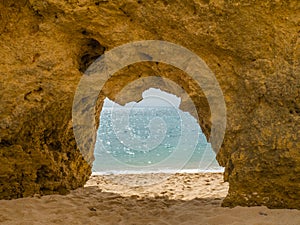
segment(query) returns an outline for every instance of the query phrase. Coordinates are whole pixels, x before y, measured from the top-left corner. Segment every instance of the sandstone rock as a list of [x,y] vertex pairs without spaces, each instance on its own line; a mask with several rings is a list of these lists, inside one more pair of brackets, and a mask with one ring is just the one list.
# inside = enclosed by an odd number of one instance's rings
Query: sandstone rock
[[[230,185],[229,193],[223,204],[224,206],[247,205],[263,205],[275,207],[300,208],[300,49],[299,32],[300,18],[299,14],[300,4],[298,0],[237,1],[209,0],[179,1],[132,0],[128,1],[72,0],[65,1],[51,0],[23,0],[17,1],[8,0],[0,2],[0,62],[1,66],[0,91],[0,198],[14,198],[40,194],[63,193],[83,185],[91,173],[91,167],[83,158],[76,145],[72,129],[72,104],[75,91],[83,72],[94,60],[105,52],[119,45],[138,40],[166,40],[186,47],[201,57],[214,73],[223,91],[227,109],[227,125],[225,139],[217,158],[220,164],[225,167],[225,179]],[[185,89],[195,103],[199,117],[199,123],[208,138],[211,131],[211,123],[210,112],[206,98],[197,85],[183,72],[171,66],[153,63],[140,63],[123,69],[112,77],[99,97],[97,109],[98,115],[101,109],[103,100],[106,96],[114,100],[120,89],[139,77],[146,77],[153,74],[173,80]],[[141,88],[132,93],[126,101],[137,100],[145,88]],[[189,107],[184,105],[184,100],[180,108],[189,111]],[[162,84],[161,89],[168,88]]]

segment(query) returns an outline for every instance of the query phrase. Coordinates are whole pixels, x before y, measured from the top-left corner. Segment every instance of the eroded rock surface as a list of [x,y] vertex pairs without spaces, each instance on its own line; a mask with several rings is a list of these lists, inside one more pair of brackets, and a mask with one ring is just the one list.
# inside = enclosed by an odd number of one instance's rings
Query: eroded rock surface
[[[70,0],[66,1],[50,0],[23,0],[17,1],[7,0],[0,3],[0,62],[1,66],[0,91],[0,198],[13,198],[27,196],[37,193],[62,193],[83,185],[90,175],[90,166],[83,159],[77,148],[72,129],[71,109],[75,90],[84,70],[98,57],[112,48],[129,42],[141,40],[166,40],[186,47],[201,57],[214,73],[223,91],[227,108],[227,127],[223,145],[217,157],[220,164],[226,168],[225,179],[230,185],[229,193],[223,204],[224,206],[247,205],[266,205],[270,207],[300,208],[300,45],[299,37],[300,27],[299,0],[235,1],[210,0],[176,1],[128,1]],[[153,75],[162,76],[172,80],[183,87],[193,100],[198,110],[199,122],[207,137],[211,129],[210,113],[206,99],[201,91],[183,72],[173,67],[162,64],[144,63],[128,67],[113,76],[107,84],[99,98],[98,113],[101,109],[101,100],[106,96],[114,99],[117,92],[124,86],[138,77]],[[143,90],[138,89],[131,99],[139,98]]]

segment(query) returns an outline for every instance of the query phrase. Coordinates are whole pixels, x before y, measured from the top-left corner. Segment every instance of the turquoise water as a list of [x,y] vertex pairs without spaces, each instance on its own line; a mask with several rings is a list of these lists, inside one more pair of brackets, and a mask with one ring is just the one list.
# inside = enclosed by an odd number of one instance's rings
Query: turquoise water
[[103,107],[100,117],[100,126],[98,130],[97,138],[94,155],[95,159],[93,166],[93,174],[115,174],[138,173],[161,172],[169,173],[182,172],[220,172],[224,169],[219,166],[215,158],[215,154],[211,148],[195,119],[190,114],[173,107],[120,107]]

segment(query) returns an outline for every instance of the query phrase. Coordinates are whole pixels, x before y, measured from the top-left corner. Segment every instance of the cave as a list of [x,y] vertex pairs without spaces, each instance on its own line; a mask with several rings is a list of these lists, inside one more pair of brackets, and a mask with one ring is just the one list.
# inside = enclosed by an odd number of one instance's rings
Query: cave
[[[300,76],[299,1],[262,1],[175,1],[169,2],[149,1],[87,2],[89,1],[23,0],[16,2],[9,0],[0,2],[0,44],[1,48],[0,55],[1,72],[0,85],[0,199],[9,199],[31,196],[37,193],[46,195],[58,193],[65,194],[72,190],[83,186],[90,176],[93,157],[92,151],[81,152],[74,137],[74,122],[72,114],[74,96],[85,71],[101,56],[119,46],[138,41],[151,40],[167,41],[183,47],[198,55],[213,73],[222,91],[226,105],[226,129],[224,139],[217,155],[217,160],[221,166],[225,167],[224,180],[229,182],[229,192],[222,205],[227,207],[264,205],[270,208],[300,208],[300,113]],[[183,88],[195,105],[200,125],[207,138],[213,133],[212,124],[213,117],[205,93],[183,70],[163,62],[152,62],[152,56],[140,54],[142,62],[126,66],[112,75],[99,94],[95,106],[94,124],[98,123],[103,100],[107,97],[121,104],[134,100],[140,100],[142,91],[136,88],[129,99],[118,99],[118,93],[129,83],[138,79],[152,76],[170,79]],[[91,147],[95,141],[93,135],[87,134],[87,145]],[[190,111],[188,105],[181,104],[181,110]],[[89,129],[96,130],[98,126],[94,126]]]

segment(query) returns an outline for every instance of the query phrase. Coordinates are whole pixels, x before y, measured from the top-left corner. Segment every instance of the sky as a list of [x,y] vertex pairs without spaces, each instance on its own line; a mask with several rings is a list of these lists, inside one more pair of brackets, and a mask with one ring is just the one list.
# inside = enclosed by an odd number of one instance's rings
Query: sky
[[[179,107],[181,100],[180,98],[174,95],[160,90],[160,89],[151,88],[147,90],[142,93],[143,100],[137,103],[135,102],[131,102],[126,104],[125,107],[144,107],[148,106],[155,107],[159,107],[163,106],[166,107],[166,106],[179,108]],[[104,102],[103,108],[104,107],[112,107],[115,103],[107,98],[106,98]]]

